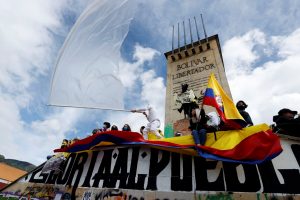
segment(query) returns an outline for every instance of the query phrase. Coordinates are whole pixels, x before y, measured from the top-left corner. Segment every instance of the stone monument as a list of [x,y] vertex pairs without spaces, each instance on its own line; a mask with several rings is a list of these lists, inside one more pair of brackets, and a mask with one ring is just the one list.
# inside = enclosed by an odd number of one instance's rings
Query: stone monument
[[213,72],[227,94],[231,97],[231,93],[225,73],[225,70],[218,35],[214,35],[201,40],[190,43],[166,53],[165,54],[167,61],[167,85],[166,94],[165,117],[165,132],[169,137],[171,133],[181,132],[183,135],[191,133],[188,129],[189,125],[189,120],[181,110],[181,113],[177,110],[181,107],[180,103],[176,102],[176,97],[181,94],[182,84],[188,84],[188,90],[192,90],[197,98],[197,103],[201,107],[202,100],[208,81],[209,75]]

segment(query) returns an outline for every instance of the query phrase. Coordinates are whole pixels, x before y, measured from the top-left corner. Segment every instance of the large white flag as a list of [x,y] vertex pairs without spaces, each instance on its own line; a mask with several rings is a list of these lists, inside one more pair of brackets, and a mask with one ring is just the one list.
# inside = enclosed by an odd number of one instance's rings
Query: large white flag
[[60,52],[55,68],[52,80],[49,102],[50,105],[80,107],[98,108],[109,109],[123,109],[123,87],[121,82],[117,76],[118,68],[118,64],[120,57],[120,48],[124,40],[127,35],[130,23],[133,18],[136,9],[135,0],[93,0],[80,16],[68,35]]

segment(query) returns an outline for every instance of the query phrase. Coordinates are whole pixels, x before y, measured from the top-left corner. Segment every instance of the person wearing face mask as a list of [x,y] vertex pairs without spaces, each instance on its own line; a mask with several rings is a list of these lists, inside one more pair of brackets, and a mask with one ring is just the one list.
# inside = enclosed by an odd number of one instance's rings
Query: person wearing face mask
[[122,129],[122,131],[131,131],[131,129],[129,125],[127,124],[125,124]]
[[237,102],[236,106],[239,112],[246,122],[247,122],[248,126],[252,126],[253,124],[252,120],[248,112],[245,111],[245,109],[249,106],[243,101],[241,100]]

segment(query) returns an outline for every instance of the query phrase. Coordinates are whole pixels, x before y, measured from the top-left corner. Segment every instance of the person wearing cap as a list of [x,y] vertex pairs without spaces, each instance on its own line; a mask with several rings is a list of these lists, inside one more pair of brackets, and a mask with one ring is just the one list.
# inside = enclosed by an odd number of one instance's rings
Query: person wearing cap
[[237,108],[239,112],[246,122],[247,122],[248,126],[252,126],[253,124],[252,120],[248,112],[245,111],[245,109],[249,106],[243,101],[241,100],[237,102],[236,105]]
[[297,116],[297,111],[293,111],[287,108],[283,108],[277,113],[279,114],[275,116],[274,115],[273,120],[276,124],[277,132],[284,134],[285,134],[298,137],[300,136],[299,131],[300,133],[300,118],[295,116]]
[[285,108],[281,109],[278,113],[278,117],[279,116],[276,122],[279,123],[285,122],[289,122],[289,121],[294,119],[297,114],[297,111],[293,111],[289,109]]

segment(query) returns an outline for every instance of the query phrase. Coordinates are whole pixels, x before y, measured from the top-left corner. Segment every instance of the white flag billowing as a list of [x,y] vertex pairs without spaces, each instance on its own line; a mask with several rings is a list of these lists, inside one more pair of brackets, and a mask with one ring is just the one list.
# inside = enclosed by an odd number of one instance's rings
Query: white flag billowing
[[120,59],[120,48],[124,40],[128,33],[130,23],[135,13],[136,7],[134,0],[93,0],[80,16],[67,37],[61,50],[55,68],[52,80],[49,102],[49,105],[93,108],[112,109],[123,109],[123,87],[121,82],[117,76],[118,68],[118,63]]

